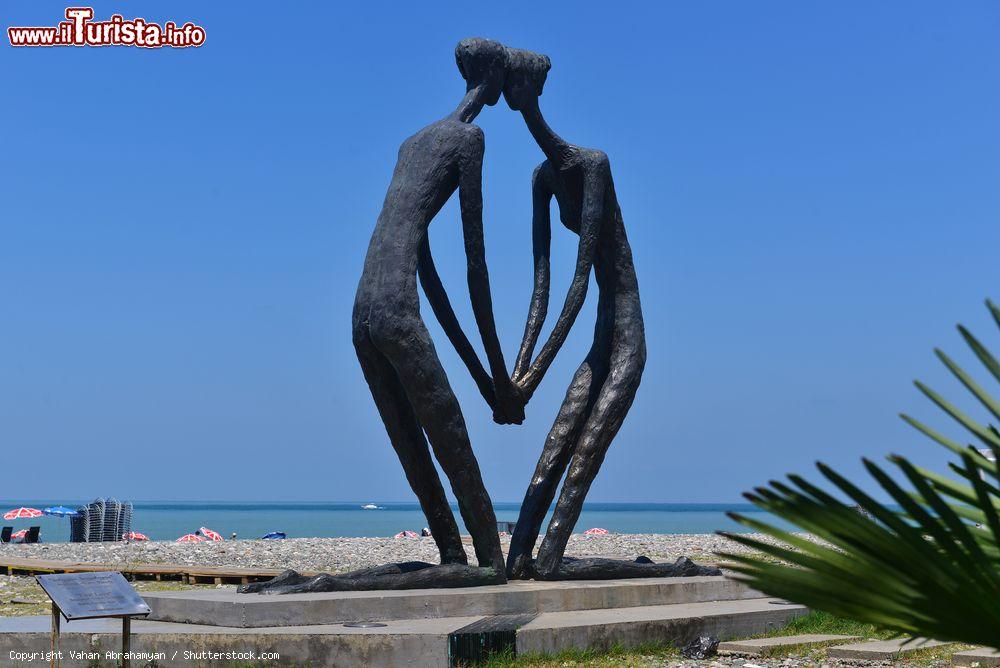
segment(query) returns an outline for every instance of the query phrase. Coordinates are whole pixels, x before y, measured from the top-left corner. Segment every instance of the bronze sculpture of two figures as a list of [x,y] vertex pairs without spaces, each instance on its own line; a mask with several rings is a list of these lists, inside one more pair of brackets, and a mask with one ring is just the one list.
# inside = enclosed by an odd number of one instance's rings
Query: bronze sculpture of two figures
[[[368,385],[411,488],[419,500],[440,553],[440,565],[418,562],[397,563],[338,575],[301,576],[290,570],[270,582],[245,586],[243,592],[274,593],[465,586],[502,583],[509,579],[597,579],[718,573],[683,558],[672,564],[657,564],[643,557],[633,561],[565,558],[564,553],[588,491],[635,397],[646,358],[644,329],[636,275],[607,156],[601,151],[569,144],[548,126],[538,105],[551,61],[545,56],[484,39],[466,39],[457,45],[456,60],[467,89],[456,110],[403,141],[388,191],[368,249],[353,311],[353,341]],[[525,407],[558,352],[585,301],[592,271],[599,291],[593,346],[575,373],[546,440],[523,501],[506,560],[502,552],[494,512],[475,457],[460,408],[419,311],[418,278],[433,311],[500,424],[521,424]],[[484,248],[482,185],[484,132],[472,122],[485,105],[495,105],[502,95],[509,108],[519,112],[545,158],[532,175],[534,283],[523,340],[510,376],[496,334]],[[459,197],[472,306],[489,365],[487,372],[460,326],[433,263],[427,232],[429,224],[456,189]],[[550,202],[555,197],[562,225],[580,238],[570,288],[550,336],[532,358],[549,307]],[[432,452],[447,477],[473,544],[479,567],[469,566],[459,530],[432,460]],[[565,480],[536,558],[533,553],[545,517],[565,474]]]

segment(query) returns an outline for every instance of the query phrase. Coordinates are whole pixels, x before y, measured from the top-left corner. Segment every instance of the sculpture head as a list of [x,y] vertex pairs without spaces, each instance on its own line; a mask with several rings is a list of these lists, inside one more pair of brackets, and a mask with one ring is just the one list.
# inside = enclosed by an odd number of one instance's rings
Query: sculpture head
[[492,106],[498,102],[504,84],[506,65],[507,49],[499,42],[481,38],[467,38],[458,43],[455,53],[458,69],[467,83],[467,91],[480,86],[485,86],[485,104]]
[[524,109],[536,103],[537,99],[542,93],[547,74],[551,66],[551,61],[547,56],[525,50],[507,47],[507,71],[503,90],[504,98],[511,109],[516,111]]

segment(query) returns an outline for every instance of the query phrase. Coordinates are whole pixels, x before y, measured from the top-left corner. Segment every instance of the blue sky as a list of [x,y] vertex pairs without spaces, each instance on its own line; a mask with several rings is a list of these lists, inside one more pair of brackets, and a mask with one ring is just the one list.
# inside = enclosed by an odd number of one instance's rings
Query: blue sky
[[[478,35],[546,53],[554,62],[541,103],[550,122],[567,140],[608,152],[638,271],[650,354],[637,400],[591,492],[593,501],[730,502],[751,486],[822,460],[857,474],[859,457],[899,452],[940,467],[944,455],[895,417],[903,409],[947,427],[909,383],[919,376],[949,395],[962,396],[930,353],[938,344],[971,364],[952,326],[960,321],[997,343],[981,300],[996,293],[1000,198],[1000,6],[993,2],[732,2],[692,3],[319,3],[94,2],[95,14],[202,24],[208,41],[198,50],[0,48],[3,144],[0,178],[0,439],[5,453],[4,498],[116,496],[135,499],[412,500],[361,375],[350,341],[350,310],[364,254],[402,139],[452,110],[465,90],[452,56],[458,39]],[[501,340],[511,363],[519,343],[531,285],[529,174],[542,157],[519,117],[500,103],[477,120],[486,133],[485,216],[488,258]],[[494,500],[519,501],[567,384],[591,342],[595,291],[532,403],[523,427],[497,427],[456,356],[431,323]],[[430,229],[437,262],[467,330],[472,334],[457,206],[451,201]],[[56,25],[65,4],[7,0],[0,11],[3,25]],[[571,277],[575,237],[554,229],[553,300],[559,304]]]

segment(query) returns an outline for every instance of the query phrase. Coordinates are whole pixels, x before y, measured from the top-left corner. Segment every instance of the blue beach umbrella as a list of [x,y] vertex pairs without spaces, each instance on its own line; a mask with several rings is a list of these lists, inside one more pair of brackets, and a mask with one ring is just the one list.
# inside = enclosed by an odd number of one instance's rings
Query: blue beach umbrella
[[73,517],[79,515],[78,510],[64,506],[54,506],[43,509],[43,514],[59,517]]

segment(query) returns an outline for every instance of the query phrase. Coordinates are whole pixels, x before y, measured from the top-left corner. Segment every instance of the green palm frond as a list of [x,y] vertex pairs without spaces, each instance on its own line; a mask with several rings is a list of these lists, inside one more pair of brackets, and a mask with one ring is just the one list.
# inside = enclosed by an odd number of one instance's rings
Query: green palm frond
[[[889,456],[895,475],[866,459],[865,468],[894,504],[883,504],[826,465],[817,463],[819,472],[852,506],[797,475],[788,475],[788,482],[773,481],[745,495],[753,504],[809,534],[792,533],[737,513],[730,517],[759,534],[719,533],[755,551],[722,553],[729,569],[755,589],[821,610],[907,634],[1000,647],[1000,440],[1000,432],[993,424],[982,424],[920,381],[915,382],[918,389],[979,443],[966,445],[904,414],[902,419],[958,457],[948,465],[955,478],[917,467],[901,456]],[[935,349],[935,355],[994,419],[1000,420],[1000,403],[985,387],[944,352]],[[976,338],[961,325],[958,332],[991,377],[1000,383],[1000,361]],[[988,300],[987,307],[1000,328],[1000,308]]]

